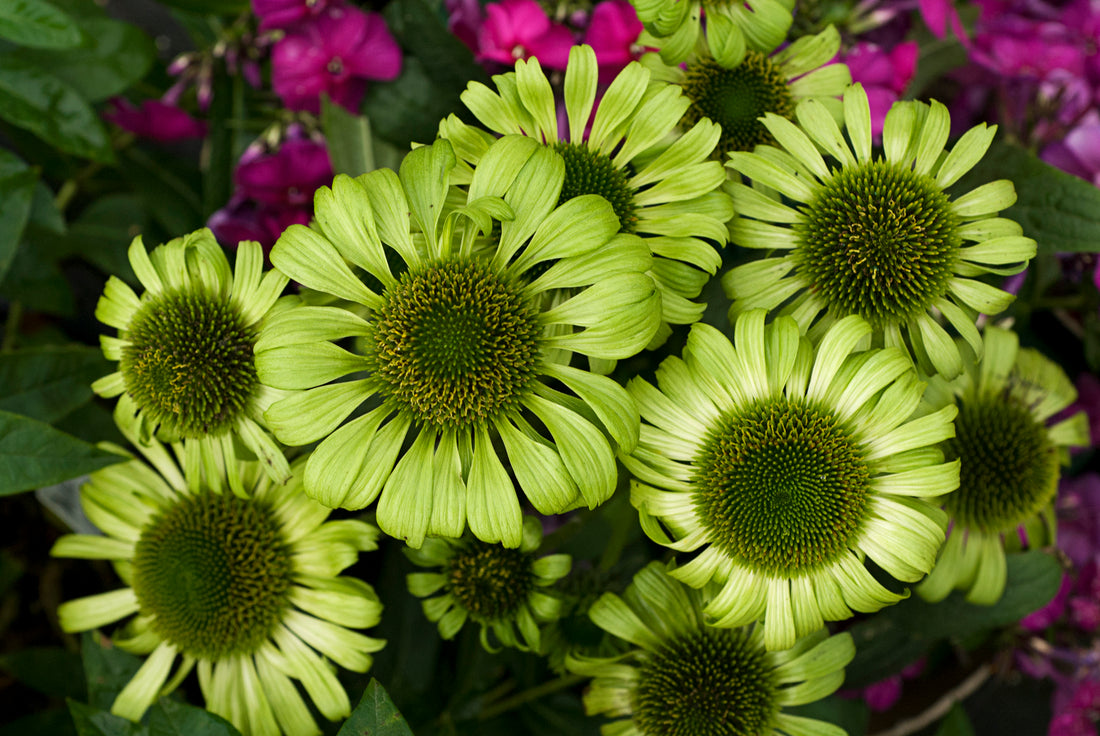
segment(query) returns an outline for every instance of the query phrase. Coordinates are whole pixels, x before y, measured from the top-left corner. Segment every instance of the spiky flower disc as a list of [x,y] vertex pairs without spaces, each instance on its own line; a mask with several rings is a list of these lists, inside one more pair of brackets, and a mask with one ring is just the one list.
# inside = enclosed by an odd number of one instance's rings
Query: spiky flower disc
[[1012,295],[971,277],[987,273],[1007,274],[1022,271],[1037,248],[1014,221],[994,216],[1016,200],[1011,181],[993,181],[955,199],[944,192],[981,159],[991,142],[996,128],[979,125],[963,135],[948,154],[944,149],[951,123],[946,109],[938,103],[897,102],[887,116],[883,134],[884,158],[872,158],[870,116],[866,93],[855,84],[843,96],[848,143],[826,109],[817,101],[805,100],[796,107],[797,124],[771,114],[763,122],[780,146],[730,154],[729,168],[753,180],[753,188],[736,182],[729,186],[738,214],[730,223],[732,243],[777,253],[732,269],[722,278],[724,289],[732,301],[731,319],[748,308],[782,309],[816,338],[827,325],[849,314],[858,314],[874,326],[876,343],[907,348],[925,371],[952,377],[962,371],[962,359],[954,341],[938,319],[942,318],[980,354],[982,340],[974,324],[978,313],[997,314],[1013,300]]
[[[310,736],[319,730],[294,680],[298,680],[318,710],[332,721],[349,716],[351,703],[327,661],[364,673],[384,643],[353,630],[377,625],[383,607],[368,584],[338,574],[357,560],[359,552],[376,548],[377,529],[359,520],[326,521],[329,511],[301,493],[301,461],[288,484],[275,484],[256,462],[237,462],[231,467],[202,467],[193,444],[167,447],[152,437],[142,437],[139,420],[121,402],[115,414],[120,430],[144,456],[94,473],[80,491],[87,516],[105,536],[66,535],[51,550],[52,556],[111,560],[128,587],[63,603],[57,612],[64,631],[85,631],[130,618],[115,636],[115,646],[148,658],[114,701],[111,712],[137,721],[157,698],[175,688],[195,669],[207,708],[231,721],[245,736]],[[245,488],[244,496],[226,492],[232,484]],[[225,474],[240,476],[231,484]]]
[[714,589],[705,609],[713,625],[730,628],[761,620],[767,649],[784,649],[830,620],[846,619],[854,611],[873,612],[902,598],[876,581],[863,563],[867,557],[899,581],[916,582],[931,568],[942,539],[947,516],[930,501],[958,486],[958,461],[945,462],[934,444],[951,436],[954,406],[911,420],[923,392],[908,357],[898,348],[868,349],[872,328],[858,316],[845,317],[827,331],[815,349],[789,316],[765,326],[764,310],[751,310],[737,318],[734,345],[710,325],[693,325],[682,358],[668,357],[657,370],[657,387],[637,377],[627,387],[640,406],[644,426],[635,452],[620,457],[633,476],[630,501],[638,508],[643,528],[655,542],[694,556],[670,573],[693,587]]
[[[725,224],[733,213],[728,196],[719,190],[727,175],[717,161],[708,161],[721,130],[709,120],[697,119],[684,127],[684,135],[671,138],[690,102],[674,84],[658,91],[649,90],[651,73],[635,61],[628,64],[607,89],[597,105],[598,69],[594,52],[590,46],[574,46],[564,75],[566,124],[559,124],[557,105],[550,84],[536,59],[517,62],[515,71],[494,77],[497,91],[473,81],[462,95],[463,101],[485,127],[497,134],[524,134],[556,150],[565,160],[565,180],[558,204],[578,196],[596,194],[610,201],[618,217],[621,232],[641,235],[655,256],[650,273],[662,295],[662,328],[654,345],[667,338],[670,324],[689,324],[699,319],[706,305],[693,301],[722,261],[713,244],[724,245],[727,235]],[[453,115],[441,122],[439,136],[451,140],[460,158],[455,181],[464,185],[496,136],[465,124]]]
[[[794,0],[759,0],[749,3],[738,0],[631,0],[645,29],[654,38],[640,40],[642,44],[658,47],[666,63],[678,64],[686,60],[704,39],[719,63],[728,68],[739,64],[749,49],[767,53],[778,47],[785,39],[793,20]],[[705,32],[702,25],[705,13]]]
[[408,576],[409,591],[423,600],[424,614],[437,624],[442,638],[452,639],[469,619],[481,626],[480,635],[482,645],[491,652],[499,645],[527,651],[542,652],[541,627],[558,619],[561,611],[561,599],[545,590],[567,574],[571,567],[571,557],[565,553],[536,557],[542,541],[541,525],[537,517],[524,517],[522,542],[518,548],[508,548],[466,536],[459,539],[430,539],[419,549],[406,548],[405,553],[413,563],[426,568],[439,568],[438,572],[413,573]]
[[828,63],[839,53],[840,35],[832,25],[817,35],[802,37],[780,49],[747,52],[743,60],[731,67],[724,66],[704,48],[690,55],[684,64],[666,64],[659,54],[647,54],[639,61],[652,72],[653,79],[679,86],[690,103],[681,122],[681,127],[688,128],[704,118],[720,125],[721,136],[712,156],[723,163],[729,153],[735,151],[751,151],[759,144],[775,144],[775,139],[759,119],[770,113],[789,119],[794,117],[796,103],[804,99],[815,99],[823,103],[837,121],[844,120],[840,97],[852,81],[846,64]]
[[1076,399],[1076,389],[1060,367],[1034,349],[1020,348],[1014,332],[988,325],[983,333],[984,352],[980,363],[965,349],[965,371],[949,383],[939,376],[931,378],[924,400],[930,409],[958,406],[955,437],[943,444],[945,454],[961,461],[960,489],[946,499],[945,507],[951,523],[946,541],[934,569],[916,590],[925,600],[943,600],[953,589],[964,590],[968,601],[989,606],[1001,599],[1006,581],[1006,550],[1043,546],[1053,541],[1055,526],[1053,506],[1062,464],[1069,463],[1068,447],[1089,444],[1088,422],[1084,411],[1050,424],[1052,418]]
[[584,697],[586,712],[622,719],[601,726],[604,736],[778,736],[782,734],[815,734],[819,736],[844,736],[843,728],[784,712],[783,708],[813,702],[834,692],[844,680],[844,667],[856,653],[849,633],[830,636],[822,627],[784,651],[770,651],[765,648],[762,628],[755,624],[735,629],[718,629],[705,625],[701,593],[670,577],[660,563],[652,562],[639,572],[621,597],[607,592],[590,609],[589,615],[598,626],[635,646],[623,655],[608,658],[568,656],[565,664],[573,672],[594,678]]
[[[196,462],[232,465],[236,462],[235,438],[259,457],[274,480],[284,482],[290,475],[284,454],[265,429],[263,411],[283,393],[267,386],[256,377],[254,347],[259,328],[287,284],[286,276],[273,271],[263,273],[263,251],[257,242],[240,242],[234,270],[209,230],[204,229],[173,240],[148,253],[139,235],[130,245],[129,260],[145,290],[140,299],[126,283],[112,275],[96,308],[97,319],[119,331],[117,338],[101,337],[104,356],[119,363],[118,371],[96,381],[92,388],[103,397],[123,396],[138,416],[143,433],[156,432],[165,442],[181,439],[196,448]],[[234,492],[242,492],[233,475]]]
[[[610,361],[632,356],[650,342],[660,323],[660,296],[647,275],[653,259],[641,238],[623,233],[611,204],[596,195],[581,195],[558,205],[565,177],[563,158],[527,137],[506,135],[486,151],[463,193],[451,188],[455,153],[447,140],[413,150],[404,160],[399,174],[381,169],[354,180],[344,175],[316,193],[316,225],[289,227],[270,253],[273,265],[301,284],[353,303],[355,311],[336,307],[299,306],[285,310],[267,322],[256,347],[259,378],[294,394],[274,404],[265,415],[277,437],[294,446],[322,440],[305,466],[305,492],[327,505],[361,509],[379,498],[377,517],[382,530],[419,548],[426,535],[460,537],[467,526],[478,539],[517,548],[523,539],[519,491],[542,513],[556,513],[583,504],[593,508],[611,496],[616,482],[615,446],[634,447],[639,421],[633,402],[617,382],[569,366],[573,353]],[[357,338],[353,353],[337,344],[347,337]],[[344,423],[364,403],[367,412]],[[390,270],[390,261],[402,263],[399,275]]]

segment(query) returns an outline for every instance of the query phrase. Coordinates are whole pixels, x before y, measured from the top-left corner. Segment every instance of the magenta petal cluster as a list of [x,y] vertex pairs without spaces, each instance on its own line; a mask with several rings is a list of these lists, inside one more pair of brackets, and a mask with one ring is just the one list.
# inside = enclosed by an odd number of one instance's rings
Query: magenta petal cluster
[[633,6],[626,0],[606,0],[595,6],[591,14],[588,27],[585,32],[584,43],[592,47],[596,55],[599,72],[599,83],[608,85],[627,64],[638,59],[645,49],[636,44],[643,27]]
[[291,27],[272,49],[272,86],[289,109],[319,113],[322,93],[351,111],[357,110],[369,80],[392,80],[401,73],[402,58],[400,49],[380,14],[364,12],[348,4],[330,2],[324,11]]
[[910,41],[897,44],[890,50],[869,42],[859,42],[841,56],[840,61],[848,66],[854,83],[862,84],[867,94],[871,116],[873,137],[878,138],[881,134],[886,114],[903,93],[915,74],[919,47],[917,43]]
[[234,181],[237,186],[237,193],[263,204],[279,207],[296,207],[312,204],[315,189],[331,183],[334,174],[326,145],[322,142],[303,137],[290,137],[274,152],[268,151],[261,145],[250,146],[242,156],[234,173]]
[[253,13],[260,19],[260,30],[266,30],[280,28],[288,28],[308,17],[318,15],[324,11],[329,4],[329,0],[252,0]]
[[565,26],[552,22],[539,3],[534,0],[504,0],[499,3],[491,3],[485,6],[486,19],[479,29],[477,36],[477,58],[479,62],[493,62],[511,67],[518,60],[536,57],[544,68],[564,70],[567,64],[569,51],[574,42],[572,32]]
[[1052,165],[1092,183],[1100,188],[1100,113],[1093,110],[1077,125],[1072,128],[1064,137],[1049,144],[1041,153],[1041,158]]
[[160,100],[145,100],[138,107],[124,98],[112,98],[111,103],[112,108],[102,115],[105,119],[123,129],[138,136],[161,142],[170,142],[205,137],[207,130],[206,123],[193,117],[183,109]]

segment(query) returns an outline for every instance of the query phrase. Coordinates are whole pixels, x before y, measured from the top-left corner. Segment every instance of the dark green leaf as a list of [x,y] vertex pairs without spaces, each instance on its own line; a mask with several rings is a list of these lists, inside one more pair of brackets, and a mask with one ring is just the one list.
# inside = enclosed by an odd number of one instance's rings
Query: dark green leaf
[[27,310],[68,317],[75,315],[74,293],[58,266],[55,254],[50,252],[43,241],[31,242],[25,238],[14,259],[5,277],[0,283],[0,293],[10,299],[20,301]]
[[240,732],[230,723],[221,717],[200,708],[171,700],[167,698],[161,698],[148,711],[142,722],[145,728],[142,732],[148,736],[240,736]]
[[142,659],[112,646],[102,646],[98,640],[98,634],[87,632],[82,635],[82,652],[85,678],[87,683],[89,701],[94,708],[106,710],[110,708],[118,693],[131,679],[141,666]]
[[849,699],[834,695],[830,697],[801,706],[783,709],[794,715],[812,718],[837,725],[844,729],[849,736],[861,736],[866,733],[870,715],[870,710],[862,699]]
[[0,726],[0,736],[77,736],[72,716],[67,708],[50,708],[17,719]]
[[70,699],[68,702],[71,715],[79,736],[142,736],[142,731],[139,725],[119,716],[115,716],[106,710],[96,708]]
[[1002,142],[995,142],[980,162],[952,190],[960,194],[984,183],[999,179],[1011,179],[1016,186],[1017,203],[1001,214],[1016,221],[1023,227],[1026,236],[1036,239],[1040,251],[1061,252],[1100,252],[1100,188],[1051,166],[1020,147]]
[[82,664],[79,655],[62,648],[30,647],[4,655],[0,659],[0,668],[25,685],[47,695],[61,697],[83,697],[85,692]]
[[8,552],[4,550],[0,550],[0,595],[6,594],[10,587],[24,574],[24,567],[22,563]]
[[105,451],[55,429],[49,425],[17,414],[0,411],[0,496],[31,490],[63,481],[121,461],[126,458]]
[[30,169],[0,178],[0,281],[4,277],[11,265],[30,215],[33,198],[38,178],[38,174]]
[[360,702],[340,730],[337,736],[413,736],[412,732],[385,690],[373,677],[366,689]]
[[123,165],[122,172],[153,217],[170,233],[181,235],[202,227],[204,220],[202,216],[202,203],[198,194],[201,190],[201,180],[197,171],[166,156],[159,156],[155,159],[139,146],[131,146],[120,153]]
[[39,48],[61,49],[74,47],[81,42],[81,31],[67,14],[43,0],[5,0],[0,5],[0,37],[8,39],[20,45]]
[[321,122],[334,172],[338,174],[342,173],[354,177],[375,170],[370,121],[366,117],[350,113],[342,106],[332,102],[326,95],[322,100]]
[[240,74],[231,77],[220,68],[213,78],[213,96],[209,111],[208,157],[203,176],[203,214],[208,216],[227,203],[233,188],[232,174],[236,159],[234,123],[242,120],[245,113],[243,101],[243,80]]
[[95,112],[77,91],[64,82],[30,62],[24,60],[12,53],[0,54],[0,117],[14,125],[28,130],[62,151],[106,163],[113,163],[114,157],[105,128]]
[[1038,551],[1007,555],[1007,580],[1004,596],[993,606],[979,606],[968,603],[961,591],[936,604],[927,603],[915,596],[883,610],[852,627],[851,631],[856,647],[856,656],[847,669],[846,687],[861,687],[893,674],[917,659],[936,643],[944,639],[966,637],[1018,622],[1021,618],[1045,605],[1053,598],[1061,583],[1062,571],[1060,564],[1051,555]]
[[121,93],[146,75],[155,57],[155,47],[152,40],[141,30],[130,24],[106,18],[89,18],[80,20],[85,37],[78,47],[61,52],[50,52],[27,49],[19,50],[18,57],[52,74],[70,85],[88,101],[97,102]]
[[0,410],[23,415],[44,422],[53,423],[92,398],[91,382],[111,372],[112,364],[105,359],[99,349],[80,345],[71,345],[66,347],[29,349],[0,355],[0,385],[5,387],[0,399]]
[[109,275],[115,275],[133,285],[138,283],[128,259],[127,252],[133,238],[149,229],[150,219],[139,198],[127,193],[104,197],[91,203],[70,226],[66,239],[66,252],[84,259],[93,264]]
[[207,14],[234,15],[249,9],[249,0],[158,0],[164,5],[198,14]]
[[941,722],[935,736],[974,736],[974,731],[967,713],[959,703],[955,703],[951,709]]

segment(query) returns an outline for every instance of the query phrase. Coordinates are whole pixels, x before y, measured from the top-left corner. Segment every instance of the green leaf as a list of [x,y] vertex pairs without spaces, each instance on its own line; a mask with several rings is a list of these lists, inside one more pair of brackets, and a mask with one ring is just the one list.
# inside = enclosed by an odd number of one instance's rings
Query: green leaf
[[155,158],[139,146],[131,146],[119,153],[122,160],[122,173],[154,219],[163,226],[166,231],[174,234],[191,232],[203,226],[205,219],[202,215],[202,202],[198,194],[201,190],[201,180],[197,172],[189,165],[160,154]]
[[70,345],[63,347],[49,347],[24,350],[0,355],[0,385],[5,387],[0,399],[0,410],[22,415],[52,424],[91,399],[93,395],[90,383],[112,371],[112,364],[104,358],[99,349],[80,345]]
[[4,595],[11,587],[23,574],[25,569],[22,563],[15,557],[5,550],[0,550],[0,595]]
[[78,736],[71,714],[67,708],[49,708],[17,719],[0,726],[0,736],[27,736],[31,733],[35,736]]
[[79,736],[141,736],[142,732],[139,725],[119,716],[114,715],[106,710],[93,707],[70,699],[68,702],[71,715]]
[[22,49],[17,52],[17,57],[40,68],[67,83],[89,102],[98,102],[121,93],[143,78],[150,68],[155,58],[155,47],[152,39],[136,26],[108,18],[85,18],[80,21],[84,32],[83,40],[77,47],[60,52]]
[[240,736],[240,732],[224,718],[197,707],[178,702],[162,697],[149,710],[142,721],[145,728],[141,731],[148,736]]
[[1018,201],[1002,214],[1021,224],[1025,235],[1037,241],[1040,252],[1100,252],[1100,188],[1060,170],[1040,160],[1033,154],[1017,146],[998,141],[993,144],[982,160],[953,187],[952,191],[961,194],[984,183],[999,179],[1009,179],[1014,182]]
[[44,694],[59,697],[83,697],[85,688],[81,660],[78,655],[60,647],[30,647],[0,656],[0,668],[25,685]]
[[74,316],[76,311],[74,293],[58,265],[56,255],[36,242],[34,247],[19,247],[5,277],[0,283],[0,293],[9,299],[20,301],[26,310],[66,317]]
[[0,497],[58,483],[124,460],[122,456],[107,452],[34,419],[0,410]]
[[331,101],[327,96],[322,96],[321,124],[335,175],[343,173],[354,177],[375,170],[370,121],[364,116],[356,115],[347,111],[344,107]]
[[28,130],[50,144],[63,151],[105,163],[113,163],[114,157],[105,128],[93,109],[80,94],[67,84],[36,65],[11,52],[0,55],[0,117],[14,125]]
[[82,654],[89,701],[94,708],[105,710],[110,708],[119,692],[131,679],[141,666],[142,660],[136,656],[112,646],[102,646],[99,642],[99,635],[91,632],[85,632],[82,636]]
[[968,603],[963,593],[957,591],[938,604],[927,603],[915,595],[855,625],[850,629],[856,648],[856,656],[847,668],[846,687],[861,687],[894,674],[917,659],[936,643],[944,639],[968,637],[1018,622],[1023,617],[1047,604],[1055,595],[1061,583],[1063,569],[1054,557],[1040,550],[1008,555],[1005,595],[993,606],[979,606]]
[[30,215],[34,193],[38,179],[37,172],[29,169],[0,178],[0,281],[11,266]]
[[133,285],[139,284],[127,257],[128,246],[136,235],[149,232],[151,219],[138,196],[127,194],[115,194],[98,199],[89,205],[70,225],[66,238],[65,250],[69,254],[80,257],[96,266],[109,275],[115,275]]
[[233,169],[239,153],[235,143],[236,129],[243,121],[246,114],[242,76],[238,74],[231,77],[221,67],[213,76],[213,96],[209,110],[208,159],[204,170],[202,212],[207,216],[226,204],[233,190]]
[[249,0],[158,0],[162,4],[174,8],[198,14],[236,15],[249,9]]
[[73,20],[64,12],[43,0],[5,0],[0,5],[0,36],[21,45],[30,47],[56,49],[72,48],[81,42],[81,32]]
[[974,736],[974,729],[966,712],[959,703],[955,703],[949,712],[942,720],[936,732],[935,736]]
[[414,736],[404,718],[398,711],[388,694],[376,679],[372,678],[365,691],[358,705],[339,731],[338,736]]

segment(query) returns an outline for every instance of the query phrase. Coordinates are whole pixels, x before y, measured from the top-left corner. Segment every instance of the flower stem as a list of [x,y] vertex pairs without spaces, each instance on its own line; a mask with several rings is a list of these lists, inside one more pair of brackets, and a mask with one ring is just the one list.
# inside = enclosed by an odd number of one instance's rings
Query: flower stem
[[538,699],[544,696],[573,686],[585,680],[583,675],[569,675],[558,679],[543,683],[535,687],[525,690],[482,709],[478,717],[482,721],[490,719],[524,704]]
[[940,697],[925,710],[913,717],[902,721],[890,728],[876,733],[870,736],[908,736],[921,730],[945,716],[956,703],[960,703],[975,692],[988,680],[992,673],[992,668],[988,666],[982,666],[969,675],[966,679]]

